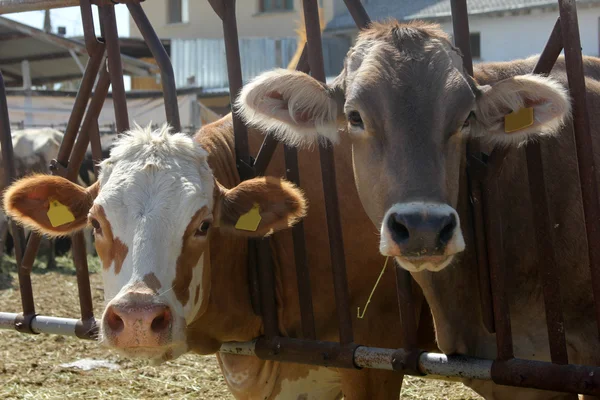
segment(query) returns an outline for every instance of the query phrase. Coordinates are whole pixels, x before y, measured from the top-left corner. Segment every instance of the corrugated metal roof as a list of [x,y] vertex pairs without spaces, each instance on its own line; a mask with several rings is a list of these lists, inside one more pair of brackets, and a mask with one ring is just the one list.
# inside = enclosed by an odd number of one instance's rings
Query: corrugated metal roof
[[[29,60],[31,77],[33,86],[49,83],[58,82],[80,78],[83,74],[81,67],[85,66],[89,57],[88,57],[84,42],[70,39],[43,31],[7,18],[0,17],[0,67],[7,86],[22,86],[22,80],[21,61]],[[145,76],[154,75],[156,66],[134,58],[122,55],[123,67],[125,74],[136,76]]]
[[[398,20],[427,19],[446,18],[451,16],[450,0],[368,0],[364,6],[372,20],[381,20],[387,18],[394,18]],[[468,0],[467,5],[470,15],[494,13],[496,12],[526,10],[540,7],[557,6],[557,0]],[[335,16],[327,25],[325,32],[352,29],[357,29],[349,13],[345,12]],[[577,4],[600,4],[600,0],[578,0]]]

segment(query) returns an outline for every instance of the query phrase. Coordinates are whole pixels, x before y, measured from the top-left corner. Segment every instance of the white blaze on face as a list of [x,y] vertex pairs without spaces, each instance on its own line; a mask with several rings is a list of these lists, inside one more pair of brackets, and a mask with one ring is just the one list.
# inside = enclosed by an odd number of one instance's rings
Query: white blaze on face
[[[173,315],[173,340],[182,339],[186,321],[190,321],[201,306],[194,304],[197,287],[201,296],[207,295],[202,290],[205,257],[202,253],[193,266],[188,264],[182,266],[182,252],[184,248],[184,236],[191,229],[192,248],[208,248],[206,236],[192,235],[198,227],[190,225],[212,220],[214,179],[207,163],[205,151],[189,137],[183,134],[169,135],[166,128],[154,133],[147,129],[138,128],[141,132],[125,136],[118,140],[111,152],[111,157],[102,164],[99,179],[101,188],[90,213],[90,217],[97,219],[102,229],[97,236],[98,251],[103,261],[108,260],[103,272],[106,303],[125,295],[132,286],[151,278],[161,301],[170,307]],[[126,250],[120,261],[117,254],[124,246]]]

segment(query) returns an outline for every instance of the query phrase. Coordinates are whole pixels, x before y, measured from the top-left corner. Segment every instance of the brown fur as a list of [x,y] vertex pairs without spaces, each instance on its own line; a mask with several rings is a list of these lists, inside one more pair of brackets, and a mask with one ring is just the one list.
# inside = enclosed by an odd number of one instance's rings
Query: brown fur
[[200,258],[206,249],[208,242],[199,243],[194,237],[195,232],[205,217],[208,211],[207,207],[203,207],[193,216],[184,233],[182,243],[182,249],[176,265],[176,276],[172,285],[175,293],[182,306],[186,305],[190,297],[190,292],[194,289],[189,287],[193,274],[193,270],[197,264]]
[[[342,220],[355,338],[356,343],[393,348],[401,347],[400,334],[389,336],[389,332],[401,332],[393,277],[381,281],[364,320],[355,319],[355,308],[364,305],[382,267],[385,259],[377,252],[377,235],[363,211],[354,188],[350,149],[346,141],[336,152],[337,188],[340,194],[340,209]],[[246,260],[247,244],[244,238],[228,235],[226,229],[216,229],[211,240],[211,293],[209,307],[190,328],[190,347],[200,353],[213,353],[223,341],[247,341],[263,333],[261,319],[254,315],[250,301]],[[328,239],[319,162],[315,164],[316,150],[299,153],[302,187],[312,206],[304,220],[315,317],[318,338],[322,340],[338,340]],[[280,331],[285,336],[299,337],[301,333],[296,275],[290,231],[274,233],[271,244],[275,263],[277,305]],[[312,367],[252,359],[251,366],[244,357],[231,355],[217,355],[226,370],[240,363],[250,375],[262,376],[268,371],[268,382],[257,379],[255,386],[242,390],[229,382],[230,387],[237,398],[244,399],[256,391],[264,398],[273,399],[283,381],[303,376]],[[235,187],[239,181],[235,167],[231,115],[206,126],[197,135],[197,139],[209,153],[209,163],[218,181],[226,188]],[[347,399],[398,399],[401,382],[401,374],[373,370],[353,371],[339,370],[344,393]],[[278,148],[267,172],[271,176],[285,176],[282,151]],[[432,340],[431,325],[425,322],[420,325],[420,347],[435,350]],[[250,131],[251,151],[257,151],[263,137],[258,132]],[[416,299],[422,299],[419,289],[415,288]],[[431,318],[428,313],[423,313],[424,321]]]
[[271,234],[275,231],[290,227],[306,215],[307,207],[306,200],[295,191],[299,189],[289,182],[284,180],[272,177],[261,177],[242,182],[233,189],[223,191],[222,197],[220,221],[222,229],[234,229],[239,218],[253,207],[254,203],[258,203],[261,220],[255,232],[250,232],[237,230],[236,234],[245,234],[260,237]]
[[123,263],[128,253],[128,248],[118,237],[114,239],[112,228],[107,218],[104,210],[102,206],[96,205],[89,210],[89,219],[94,218],[97,220],[101,228],[101,233],[95,233],[95,244],[98,255],[102,262],[104,270],[108,270],[114,261],[115,269],[115,275],[119,274]]

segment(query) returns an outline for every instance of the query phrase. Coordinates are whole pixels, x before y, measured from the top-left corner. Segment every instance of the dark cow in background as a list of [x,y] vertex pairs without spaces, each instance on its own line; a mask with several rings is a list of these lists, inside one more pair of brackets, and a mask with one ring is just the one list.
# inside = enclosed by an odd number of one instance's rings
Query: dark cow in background
[[[79,173],[79,177],[87,186],[91,186],[97,179],[96,175],[94,171],[94,166],[95,162],[92,155],[91,146],[88,146],[85,157],[80,168]],[[100,136],[101,148],[102,149],[101,156],[102,161],[110,156],[110,148],[115,140],[118,138],[118,134],[105,134]]]
[[[363,205],[372,222],[380,229],[380,252],[395,258],[398,265],[408,270],[422,288],[434,318],[438,346],[446,354],[458,353],[491,359],[496,357],[496,336],[487,332],[482,321],[477,268],[473,243],[465,160],[467,138],[480,137],[488,152],[495,146],[514,146],[497,181],[502,195],[495,210],[502,218],[505,262],[515,357],[550,361],[539,261],[529,184],[523,143],[533,138],[541,138],[551,223],[557,261],[569,363],[600,366],[600,345],[598,341],[575,149],[572,129],[564,59],[560,57],[550,78],[530,74],[538,57],[508,62],[476,65],[474,80],[464,71],[462,56],[439,27],[419,22],[404,24],[392,21],[374,25],[359,34],[356,44],[347,55],[343,72],[328,86],[300,72],[277,70],[261,75],[243,89],[238,106],[247,122],[272,132],[289,144],[315,143],[320,136],[338,143],[341,134],[351,142],[356,185]],[[588,104],[596,161],[600,166],[600,58],[584,57]],[[564,399],[571,395],[496,385],[492,381],[463,380],[487,399]],[[519,110],[525,116],[512,128],[506,116]]]

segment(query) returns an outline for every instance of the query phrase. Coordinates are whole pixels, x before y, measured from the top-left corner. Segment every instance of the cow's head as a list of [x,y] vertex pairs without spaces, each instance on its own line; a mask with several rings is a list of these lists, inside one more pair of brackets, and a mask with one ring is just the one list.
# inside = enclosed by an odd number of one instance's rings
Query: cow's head
[[[397,22],[374,25],[360,34],[356,44],[348,53],[342,73],[328,86],[303,73],[284,70],[277,70],[262,74],[244,88],[237,103],[238,110],[249,123],[270,132],[291,145],[311,144],[323,137],[337,143],[340,133],[348,135],[352,143],[355,180],[362,203],[370,218],[381,230],[380,250],[383,255],[394,256],[400,265],[409,271],[440,270],[449,265],[456,254],[464,250],[465,244],[457,211],[460,166],[467,136],[479,136],[494,145],[517,145],[537,136],[550,136],[558,132],[570,110],[569,98],[563,87],[550,78],[528,75],[510,78],[489,86],[480,86],[464,72],[461,55],[437,26],[417,22],[404,25]],[[520,117],[510,116],[505,130],[505,116],[521,110]]]
[[[95,244],[103,265],[104,290],[106,305],[100,327],[101,339],[110,347],[118,349],[127,355],[162,360],[174,358],[187,350],[186,327],[205,312],[208,305],[211,286],[210,269],[220,265],[210,266],[209,242],[229,234],[261,237],[291,225],[305,214],[306,203],[301,191],[288,182],[273,178],[258,178],[245,181],[231,189],[226,189],[216,181],[207,162],[207,153],[191,138],[183,134],[169,134],[167,127],[155,132],[137,127],[116,142],[109,158],[102,163],[98,182],[86,189],[58,176],[34,175],[16,182],[5,192],[4,207],[8,214],[18,221],[42,233],[54,236],[69,234],[91,224],[95,233]],[[236,227],[242,215],[245,226]],[[220,235],[213,235],[213,229],[219,229]],[[210,248],[217,249],[219,244],[212,243]]]

